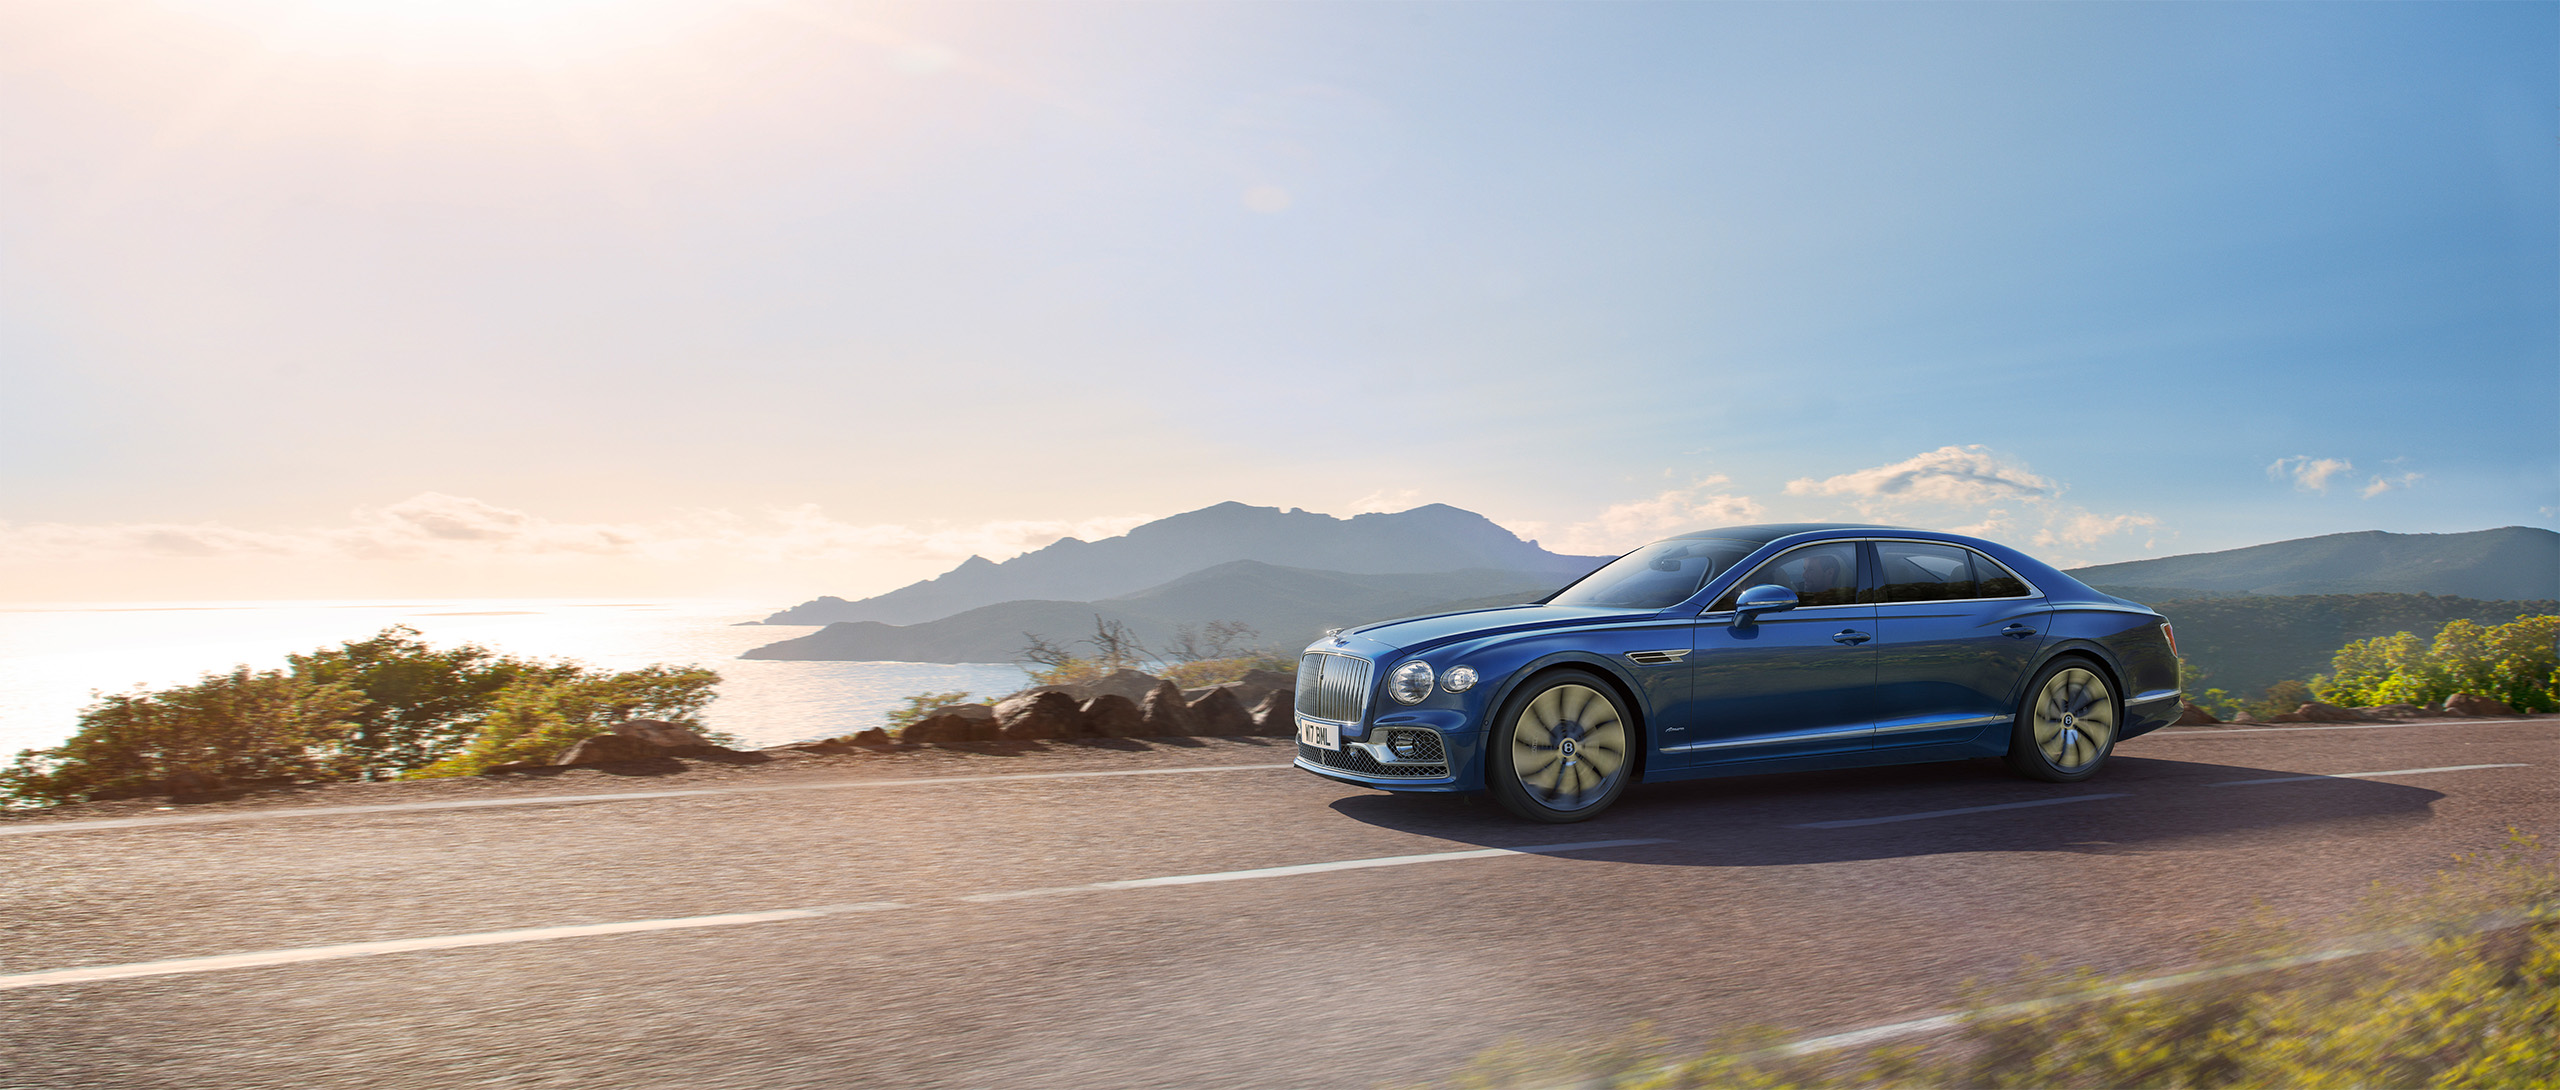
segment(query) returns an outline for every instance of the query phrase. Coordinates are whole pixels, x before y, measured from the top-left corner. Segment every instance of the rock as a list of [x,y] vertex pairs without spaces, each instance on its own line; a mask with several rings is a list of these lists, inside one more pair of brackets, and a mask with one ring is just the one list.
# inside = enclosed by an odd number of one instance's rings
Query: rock
[[1257,735],[1272,737],[1294,737],[1296,730],[1294,719],[1294,689],[1281,689],[1267,693],[1253,708],[1251,714]]
[[1096,697],[1107,695],[1120,697],[1136,705],[1161,682],[1159,678],[1136,670],[1122,669],[1100,679],[1075,686],[1077,698],[1087,701]]
[[1007,740],[1035,740],[1075,738],[1085,733],[1084,719],[1078,703],[1072,696],[1061,692],[1044,692],[1028,698],[1010,698],[997,706],[995,722],[1000,726],[1000,738]]
[[994,706],[987,703],[974,703],[942,706],[929,711],[927,715],[951,715],[974,720],[992,720],[997,718]]
[[1106,693],[1085,702],[1080,709],[1085,730],[1094,736],[1113,738],[1143,737],[1146,733],[1144,717],[1140,707],[1135,701],[1119,695]]
[[2172,725],[2177,726],[2211,725],[2223,722],[2193,702],[2181,701],[2180,714]]
[[852,745],[883,745],[890,744],[890,739],[884,728],[869,728],[852,734],[848,740]]
[[1198,699],[1188,702],[1188,709],[1197,734],[1220,736],[1253,734],[1257,728],[1254,718],[1231,690],[1222,687],[1212,689]]
[[1161,681],[1145,698],[1141,704],[1142,728],[1148,737],[1186,736],[1197,733],[1194,720],[1180,690],[1171,681]]
[[981,719],[958,715],[928,715],[904,728],[897,737],[900,742],[922,744],[942,744],[963,743],[978,739],[978,735],[982,729],[992,735],[995,721],[991,718]]
[[1256,669],[1249,671],[1240,679],[1225,686],[1234,692],[1240,702],[1249,707],[1258,707],[1273,691],[1288,693],[1294,698],[1296,679],[1294,675],[1273,671]]
[[2321,702],[2307,702],[2300,705],[2294,714],[2301,717],[2300,721],[2334,723],[2367,721],[2367,717],[2354,710]]
[[2399,719],[2412,718],[2427,718],[2438,717],[2445,714],[2437,710],[2406,703],[2395,703],[2357,709],[2370,717]]
[[2236,724],[2253,724],[2263,722],[2246,710],[2241,710],[2228,722]]
[[2485,696],[2464,693],[2450,696],[2443,701],[2442,709],[2452,715],[2470,717],[2511,717],[2516,714],[2513,708],[2504,702]]
[[710,741],[692,730],[669,722],[646,719],[636,719],[613,724],[609,729],[613,734],[672,749],[706,747],[711,745]]
[[2294,723],[2307,722],[2302,713],[2297,711],[2276,714],[2267,718],[2264,722],[2275,723]]
[[581,766],[656,759],[674,756],[673,747],[662,746],[636,737],[607,733],[583,739],[552,761],[555,766]]

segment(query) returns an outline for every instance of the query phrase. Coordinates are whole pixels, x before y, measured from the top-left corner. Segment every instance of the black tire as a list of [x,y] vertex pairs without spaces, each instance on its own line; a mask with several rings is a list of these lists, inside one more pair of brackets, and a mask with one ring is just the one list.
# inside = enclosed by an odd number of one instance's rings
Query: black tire
[[1608,808],[1625,790],[1633,769],[1635,745],[1641,744],[1641,733],[1611,685],[1593,673],[1569,669],[1543,674],[1507,698],[1487,730],[1487,782],[1494,799],[1514,816],[1547,824],[1585,821]]
[[2023,694],[2006,760],[2013,770],[2029,778],[2058,783],[2086,781],[2104,766],[2120,733],[2123,709],[2103,670],[2094,662],[2075,657],[2058,659],[2041,670]]

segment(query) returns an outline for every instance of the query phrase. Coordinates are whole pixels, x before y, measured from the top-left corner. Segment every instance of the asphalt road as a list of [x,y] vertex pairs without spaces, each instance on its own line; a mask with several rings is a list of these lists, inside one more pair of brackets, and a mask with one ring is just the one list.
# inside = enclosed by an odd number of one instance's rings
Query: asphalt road
[[2080,786],[2030,783],[1983,762],[1642,786],[1597,821],[1553,828],[1515,823],[1486,802],[1369,793],[1282,768],[1287,749],[1244,745],[1015,759],[1001,775],[891,784],[880,778],[604,800],[537,802],[539,787],[482,805],[344,813],[232,808],[214,822],[0,824],[0,1087],[1351,1087],[1434,1078],[1504,1039],[1565,1041],[1611,1035],[1643,1019],[1680,1044],[1759,1023],[1815,1035],[1936,1013],[1957,1002],[1962,981],[2006,977],[2030,957],[2115,972],[2189,967],[2200,930],[2243,922],[2258,905],[2306,921],[2345,911],[2376,881],[2422,881],[2456,852],[2497,846],[2508,828],[2560,832],[2560,719],[2350,728],[2170,731],[2126,743],[2104,775]]

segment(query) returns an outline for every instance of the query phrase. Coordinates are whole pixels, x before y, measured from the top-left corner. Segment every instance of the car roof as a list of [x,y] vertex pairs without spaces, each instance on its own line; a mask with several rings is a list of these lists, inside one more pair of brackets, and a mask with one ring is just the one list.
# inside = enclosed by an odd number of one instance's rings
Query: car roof
[[1918,532],[1911,528],[1872,524],[1846,523],[1783,523],[1779,524],[1760,524],[1718,528],[1677,535],[1672,539],[1718,539],[1747,541],[1757,544],[1765,544],[1779,539],[1809,532],[1839,530],[1887,530],[1901,532]]

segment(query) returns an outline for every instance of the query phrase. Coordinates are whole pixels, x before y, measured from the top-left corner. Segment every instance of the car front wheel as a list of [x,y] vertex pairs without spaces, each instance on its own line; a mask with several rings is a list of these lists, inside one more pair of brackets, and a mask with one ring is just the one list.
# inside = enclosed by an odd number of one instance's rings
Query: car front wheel
[[2044,668],[2030,687],[2018,713],[2006,761],[2021,775],[2050,782],[2076,782],[2093,776],[2109,757],[2117,734],[2120,709],[2104,677],[2087,661],[2065,658]]
[[1489,748],[1488,787],[1498,803],[1515,815],[1538,822],[1567,823],[1592,818],[1613,803],[1627,786],[1636,731],[1626,710],[1605,680],[1581,671],[1560,671],[1538,678],[1505,701],[1493,723]]

